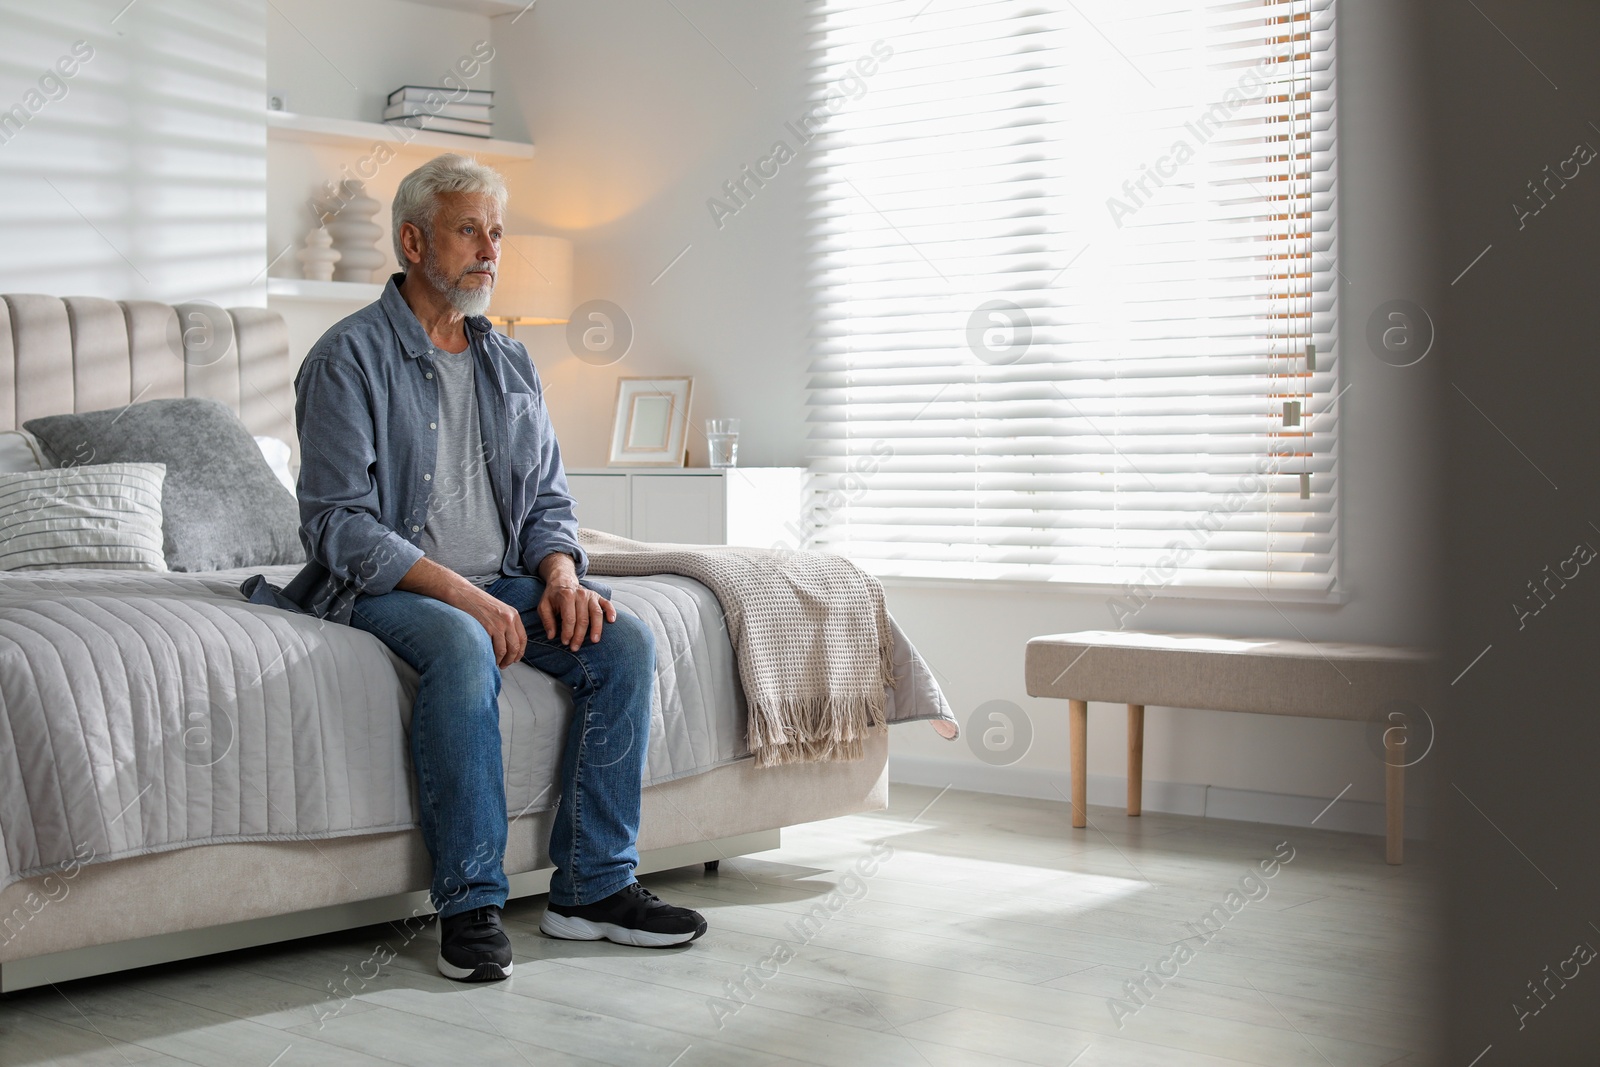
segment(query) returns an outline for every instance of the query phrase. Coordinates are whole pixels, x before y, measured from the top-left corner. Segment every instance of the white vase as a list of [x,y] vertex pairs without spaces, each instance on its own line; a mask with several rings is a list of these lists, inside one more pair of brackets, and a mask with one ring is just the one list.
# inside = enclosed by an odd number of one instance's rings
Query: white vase
[[302,274],[305,279],[317,281],[333,281],[334,266],[342,257],[340,252],[332,248],[332,237],[324,226],[318,226],[309,232],[305,239],[303,248],[296,255],[302,265]]
[[376,246],[384,234],[383,228],[371,220],[381,209],[381,203],[365,194],[363,182],[346,179],[342,184],[342,195],[336,211],[326,224],[333,247],[340,255],[333,280],[368,283],[376,281],[375,272],[386,264],[386,256]]

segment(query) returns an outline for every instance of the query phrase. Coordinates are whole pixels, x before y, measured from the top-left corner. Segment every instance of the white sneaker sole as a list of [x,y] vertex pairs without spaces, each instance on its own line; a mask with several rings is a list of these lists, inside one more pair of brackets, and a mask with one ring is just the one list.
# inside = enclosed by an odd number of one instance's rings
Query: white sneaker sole
[[466,981],[492,981],[508,978],[513,972],[513,963],[509,962],[502,967],[494,964],[481,964],[474,968],[464,968],[449,963],[441,953],[437,959],[437,968],[442,975],[453,980]]
[[594,940],[607,939],[617,943],[638,947],[664,947],[684,943],[698,936],[698,932],[660,933],[631,929],[608,923],[597,923],[579,917],[561,916],[547,911],[540,922],[540,930],[551,937],[576,940]]

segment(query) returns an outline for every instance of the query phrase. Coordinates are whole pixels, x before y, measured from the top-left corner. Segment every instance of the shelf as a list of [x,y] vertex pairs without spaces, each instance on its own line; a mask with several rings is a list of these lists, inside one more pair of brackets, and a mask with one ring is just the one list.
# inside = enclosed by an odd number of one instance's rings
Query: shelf
[[384,286],[380,284],[330,281],[326,282],[300,279],[269,277],[267,281],[267,296],[312,301],[370,304],[380,298]]
[[505,159],[531,159],[534,155],[536,146],[527,143],[475,137],[355,120],[324,117],[269,110],[266,114],[269,140],[275,140],[347,145],[354,144],[369,145],[375,141],[387,141],[399,152],[411,148],[453,150],[478,156]]
[[647,475],[721,477],[725,469],[682,467],[647,467],[609,466],[602,467],[564,468],[566,474],[574,476],[608,476]]
[[412,0],[410,1],[426,6],[492,17],[508,14],[517,14],[534,6],[526,0]]

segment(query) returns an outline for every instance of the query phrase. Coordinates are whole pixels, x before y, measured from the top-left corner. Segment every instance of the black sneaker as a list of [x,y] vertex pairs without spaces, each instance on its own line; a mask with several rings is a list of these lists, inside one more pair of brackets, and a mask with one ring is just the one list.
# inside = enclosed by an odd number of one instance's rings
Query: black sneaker
[[697,911],[666,904],[637,881],[603,899],[586,905],[564,906],[550,902],[540,924],[541,931],[551,937],[580,940],[608,939],[621,944],[643,947],[664,947],[695,940],[707,930],[707,922]]
[[463,981],[494,981],[506,979],[513,971],[511,944],[501,927],[500,906],[487,905],[440,919],[440,950],[437,962],[438,971],[446,977]]

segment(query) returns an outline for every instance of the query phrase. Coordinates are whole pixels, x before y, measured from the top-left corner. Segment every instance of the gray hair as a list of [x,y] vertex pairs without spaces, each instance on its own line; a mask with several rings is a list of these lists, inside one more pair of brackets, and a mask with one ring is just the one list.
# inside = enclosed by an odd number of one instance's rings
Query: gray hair
[[439,195],[450,193],[476,193],[493,195],[503,213],[507,203],[508,194],[503,178],[497,171],[468,157],[453,153],[448,153],[433,158],[407,175],[400,182],[392,204],[392,236],[395,255],[401,271],[409,268],[401,240],[401,227],[408,222],[418,227],[431,240],[431,227]]

